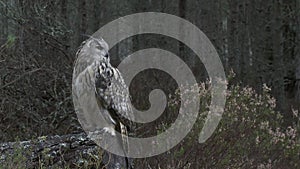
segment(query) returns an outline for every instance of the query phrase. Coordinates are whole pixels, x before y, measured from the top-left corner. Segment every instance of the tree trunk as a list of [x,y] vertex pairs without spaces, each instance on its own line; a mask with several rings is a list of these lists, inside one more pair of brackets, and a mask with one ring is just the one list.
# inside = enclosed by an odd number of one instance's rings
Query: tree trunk
[[276,0],[274,4],[273,5],[273,15],[274,17],[272,21],[273,23],[272,28],[273,50],[273,72],[274,70],[272,82],[273,84],[273,93],[276,98],[277,98],[278,108],[283,113],[286,109],[285,97],[284,82],[285,68],[283,65],[283,52],[282,43],[283,41],[281,27],[282,27],[281,12],[281,7],[282,1],[280,0]]
[[[298,105],[298,109],[300,109],[300,78],[300,25],[300,16],[299,12],[296,15],[297,20],[297,24],[295,25],[299,25],[297,27],[296,34],[297,38],[296,43],[297,41],[296,58],[296,73],[295,71],[296,84],[295,89],[296,87],[295,95],[296,105]],[[298,11],[300,10],[300,1],[298,0],[297,3],[296,11]]]

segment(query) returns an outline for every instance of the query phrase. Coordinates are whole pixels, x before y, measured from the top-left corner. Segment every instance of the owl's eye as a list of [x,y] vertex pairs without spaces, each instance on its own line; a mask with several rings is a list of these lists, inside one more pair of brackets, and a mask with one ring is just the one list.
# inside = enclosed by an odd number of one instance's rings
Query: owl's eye
[[107,58],[109,57],[109,54],[107,52],[104,57]]
[[97,49],[102,50],[103,50],[103,47],[102,46],[97,44],[96,47]]

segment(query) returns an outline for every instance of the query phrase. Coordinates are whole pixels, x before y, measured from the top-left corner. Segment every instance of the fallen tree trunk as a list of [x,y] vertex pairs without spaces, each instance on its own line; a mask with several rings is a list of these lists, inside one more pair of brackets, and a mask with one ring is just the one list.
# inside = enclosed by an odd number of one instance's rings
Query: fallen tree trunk
[[87,138],[87,135],[82,133],[83,134],[73,134],[61,136],[50,136],[40,137],[35,140],[15,142],[4,143],[0,143],[0,168],[40,168],[44,167],[49,168],[67,168],[65,167],[74,168],[99,168],[103,165],[101,165],[102,150],[94,142]]

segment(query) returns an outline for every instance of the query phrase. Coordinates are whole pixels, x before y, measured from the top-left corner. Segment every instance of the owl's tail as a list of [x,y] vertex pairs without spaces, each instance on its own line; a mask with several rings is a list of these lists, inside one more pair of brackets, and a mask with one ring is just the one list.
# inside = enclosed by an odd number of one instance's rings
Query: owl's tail
[[127,135],[128,137],[128,132],[126,126],[124,125],[120,122],[120,128],[122,140],[123,147],[125,155],[127,155],[129,150],[128,138]]
[[132,167],[132,165],[131,165],[129,160],[127,156],[129,152],[128,134],[128,131],[125,125],[123,125],[120,121],[119,125],[120,123],[120,128],[122,140],[122,144],[124,153],[126,160],[126,164],[128,169],[131,169]]

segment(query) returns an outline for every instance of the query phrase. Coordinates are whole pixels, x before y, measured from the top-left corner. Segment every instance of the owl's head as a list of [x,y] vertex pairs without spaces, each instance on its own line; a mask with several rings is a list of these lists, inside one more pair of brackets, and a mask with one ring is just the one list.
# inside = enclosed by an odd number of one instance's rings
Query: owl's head
[[102,38],[98,38],[90,37],[89,39],[84,42],[80,51],[81,54],[86,56],[93,57],[94,59],[103,61],[110,62],[110,59],[108,51],[109,49],[108,45]]

